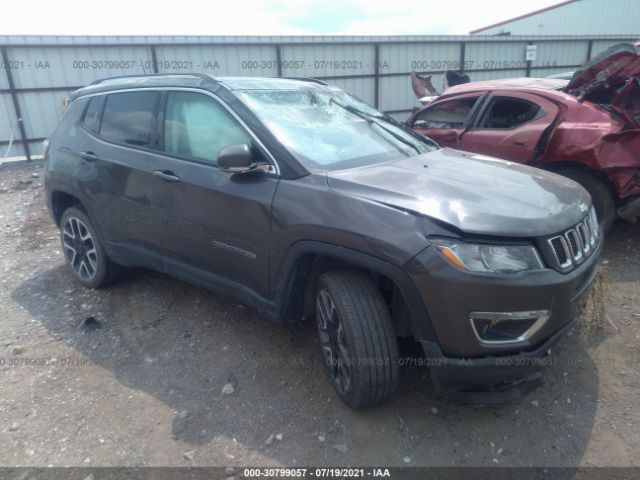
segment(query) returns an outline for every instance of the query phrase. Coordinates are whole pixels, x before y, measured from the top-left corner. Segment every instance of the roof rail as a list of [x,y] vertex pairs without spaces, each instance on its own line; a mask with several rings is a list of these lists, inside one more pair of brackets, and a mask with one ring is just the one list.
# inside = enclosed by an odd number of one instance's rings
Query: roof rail
[[322,85],[327,86],[328,84],[322,80],[310,77],[282,77],[280,78],[286,79],[302,81],[317,83]]
[[137,74],[125,75],[119,76],[107,77],[93,81],[90,85],[96,85],[109,80],[114,80],[130,78],[149,77],[176,76],[185,76],[198,77],[206,80],[213,81],[218,81],[216,78],[209,74],[200,73],[194,72],[196,73],[164,73],[142,74]]

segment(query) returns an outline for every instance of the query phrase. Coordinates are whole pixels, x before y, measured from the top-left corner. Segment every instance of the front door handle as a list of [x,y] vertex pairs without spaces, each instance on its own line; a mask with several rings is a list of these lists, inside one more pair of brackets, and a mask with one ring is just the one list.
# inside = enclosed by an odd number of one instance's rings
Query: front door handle
[[98,160],[99,158],[94,152],[90,151],[83,151],[79,153],[80,157],[85,160],[90,162],[94,162]]
[[181,178],[176,175],[172,172],[167,170],[157,170],[153,172],[154,176],[168,183],[175,183],[180,182]]
[[524,147],[527,145],[526,142],[522,141],[515,141],[514,144],[515,146]]

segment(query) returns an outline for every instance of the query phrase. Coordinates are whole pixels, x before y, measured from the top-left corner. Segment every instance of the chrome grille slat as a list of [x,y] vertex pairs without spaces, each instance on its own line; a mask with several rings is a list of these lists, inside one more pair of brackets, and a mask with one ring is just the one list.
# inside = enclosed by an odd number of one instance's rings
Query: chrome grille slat
[[591,251],[591,237],[590,233],[589,228],[586,221],[578,225],[576,229],[579,235],[583,248],[584,253],[587,254]]
[[594,209],[592,209],[586,217],[582,221],[563,232],[546,240],[548,244],[557,267],[564,271],[571,269],[584,261],[594,250],[599,234],[599,230]]
[[572,256],[567,242],[564,237],[559,235],[548,240],[554,254],[559,267],[563,269],[570,267],[573,263]]
[[572,257],[575,262],[581,262],[583,255],[582,246],[579,240],[578,234],[576,229],[570,229],[564,234],[570,246]]

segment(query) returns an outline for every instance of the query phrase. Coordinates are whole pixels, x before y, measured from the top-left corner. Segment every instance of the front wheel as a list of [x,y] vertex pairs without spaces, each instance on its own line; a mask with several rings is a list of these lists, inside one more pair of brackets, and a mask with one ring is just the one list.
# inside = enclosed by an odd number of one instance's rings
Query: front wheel
[[370,407],[379,404],[393,393],[397,386],[399,374],[398,346],[388,309],[380,292],[366,272],[355,270],[339,270],[325,273],[319,277],[316,295],[316,321],[324,358],[333,386],[344,402],[354,408]]

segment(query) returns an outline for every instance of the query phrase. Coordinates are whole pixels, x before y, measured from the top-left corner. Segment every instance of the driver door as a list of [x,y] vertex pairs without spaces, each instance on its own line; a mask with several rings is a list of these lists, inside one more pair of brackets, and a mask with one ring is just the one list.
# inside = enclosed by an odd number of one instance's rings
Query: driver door
[[203,284],[236,282],[249,288],[266,297],[269,286],[270,220],[272,200],[279,180],[276,174],[233,175],[219,168],[217,164],[218,153],[225,147],[243,143],[251,146],[254,161],[269,162],[270,158],[253,136],[221,102],[208,94],[191,91],[170,91],[164,97],[160,121],[163,133],[161,151],[156,159],[155,182],[162,186],[163,194],[155,197],[155,208],[164,220],[155,240],[162,248],[164,269],[167,273]]

